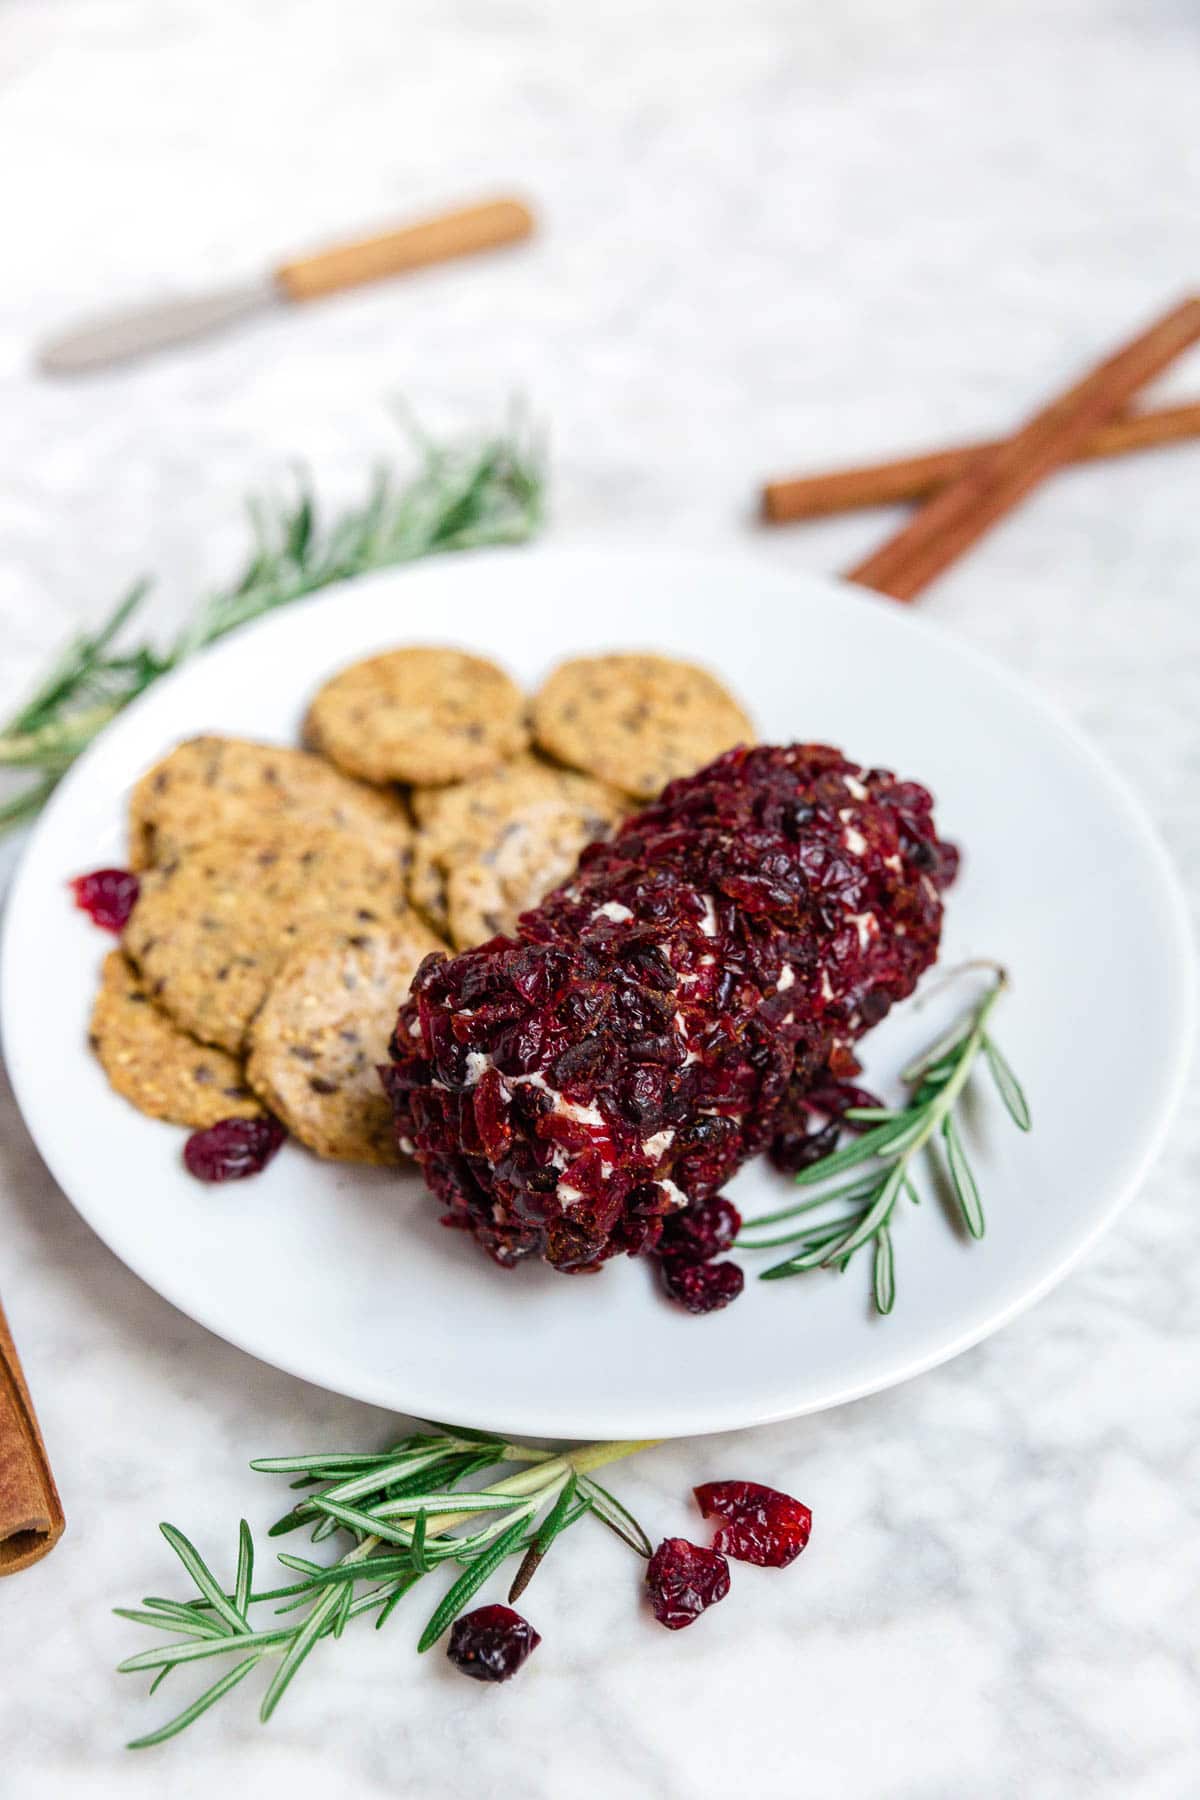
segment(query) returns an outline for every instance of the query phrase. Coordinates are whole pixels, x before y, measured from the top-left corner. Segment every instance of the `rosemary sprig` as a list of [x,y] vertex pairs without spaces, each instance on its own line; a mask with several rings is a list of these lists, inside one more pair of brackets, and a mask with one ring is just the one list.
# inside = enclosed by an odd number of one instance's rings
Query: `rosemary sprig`
[[[990,1017],[1008,982],[1004,971],[997,968],[991,988],[944,1035],[903,1070],[901,1079],[914,1090],[904,1107],[849,1109],[845,1119],[872,1127],[847,1146],[825,1157],[795,1176],[801,1188],[820,1187],[819,1192],[749,1222],[737,1239],[739,1249],[761,1249],[792,1245],[789,1256],[762,1272],[760,1279],[778,1281],[819,1267],[845,1269],[860,1249],[872,1245],[874,1301],[879,1314],[891,1313],[895,1300],[894,1255],[891,1228],[901,1196],[920,1203],[911,1168],[920,1152],[940,1140],[946,1171],[964,1226],[974,1239],[984,1236],[985,1221],[977,1184],[955,1113],[981,1054],[1008,1113],[1022,1131],[1031,1129],[1030,1109],[1018,1080],[990,1034]],[[834,1177],[850,1177],[827,1186]]]
[[[198,1595],[186,1601],[149,1597],[137,1608],[116,1608],[119,1617],[171,1634],[171,1640],[126,1658],[119,1671],[154,1673],[151,1692],[176,1668],[229,1655],[239,1659],[161,1728],[136,1739],[129,1748],[144,1748],[166,1741],[190,1725],[267,1658],[280,1660],[261,1704],[260,1717],[266,1723],[304,1661],[323,1639],[338,1638],[351,1618],[373,1613],[378,1629],[417,1582],[449,1562],[460,1571],[434,1609],[418,1640],[419,1652],[432,1647],[506,1558],[523,1556],[510,1593],[522,1593],[556,1537],[591,1511],[642,1556],[650,1557],[651,1543],[630,1513],[592,1479],[592,1471],[649,1446],[638,1442],[599,1443],[555,1452],[450,1428],[412,1434],[380,1454],[314,1453],[256,1460],[251,1466],[261,1472],[293,1474],[304,1495],[270,1531],[273,1537],[309,1526],[314,1543],[339,1532],[351,1541],[336,1562],[325,1564],[284,1552],[277,1559],[298,1581],[254,1591],[254,1542],[245,1520],[241,1524],[233,1589],[225,1590],[195,1547],[175,1526],[163,1524],[160,1531],[193,1581]],[[483,1472],[516,1463],[524,1466],[481,1487],[460,1487]],[[276,1602],[273,1623],[251,1623],[250,1608]]]
[[517,427],[470,447],[444,446],[417,435],[421,463],[417,474],[403,483],[382,469],[373,476],[366,498],[323,527],[312,492],[302,480],[296,498],[287,502],[250,501],[252,548],[242,571],[228,586],[204,598],[189,624],[167,647],[123,644],[125,629],[144,604],[150,583],[138,581],[95,631],[79,635],[66,646],[37,687],[0,730],[0,767],[29,774],[31,781],[0,807],[0,834],[34,817],[68,768],[107,723],[151,685],[196,652],[252,620],[354,575],[447,551],[525,541],[541,523],[544,480],[540,449]]

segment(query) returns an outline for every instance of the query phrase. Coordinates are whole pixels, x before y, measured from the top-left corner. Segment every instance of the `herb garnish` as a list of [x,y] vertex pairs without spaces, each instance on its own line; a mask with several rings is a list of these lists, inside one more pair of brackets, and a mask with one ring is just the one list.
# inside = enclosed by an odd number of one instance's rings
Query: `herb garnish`
[[[278,1560],[300,1579],[289,1585],[254,1591],[254,1541],[243,1519],[234,1585],[226,1591],[187,1537],[167,1523],[160,1529],[199,1591],[187,1602],[150,1596],[139,1609],[118,1608],[118,1616],[173,1634],[173,1640],[127,1658],[121,1672],[153,1672],[152,1693],[177,1666],[229,1655],[239,1658],[167,1724],[131,1743],[131,1749],[160,1744],[185,1729],[269,1657],[280,1659],[259,1711],[266,1722],[304,1660],[322,1640],[340,1637],[351,1619],[370,1612],[378,1629],[417,1583],[445,1562],[459,1569],[417,1640],[419,1652],[432,1648],[506,1559],[521,1556],[509,1590],[510,1604],[520,1597],[555,1539],[590,1511],[644,1559],[651,1555],[650,1540],[626,1508],[594,1479],[594,1470],[650,1446],[648,1440],[594,1444],[557,1451],[516,1444],[459,1427],[411,1434],[381,1454],[317,1453],[254,1461],[256,1471],[293,1475],[304,1496],[271,1530],[272,1538],[309,1526],[314,1544],[341,1532],[352,1541],[329,1565],[283,1552]],[[823,1191],[749,1223],[737,1241],[745,1249],[795,1245],[788,1259],[766,1270],[761,1279],[779,1279],[817,1267],[845,1267],[866,1243],[874,1246],[874,1301],[881,1314],[891,1311],[895,1295],[890,1221],[901,1194],[920,1200],[909,1169],[916,1154],[939,1138],[963,1224],[974,1238],[984,1235],[983,1212],[954,1112],[981,1055],[1015,1124],[1028,1131],[1031,1117],[1022,1089],[989,1032],[991,1014],[1008,981],[1003,970],[992,966],[994,978],[986,994],[902,1074],[914,1091],[904,1108],[859,1108],[844,1116],[872,1128],[796,1177],[802,1188],[820,1184]],[[830,1205],[849,1209],[763,1238],[758,1232]],[[300,1613],[298,1620],[259,1627],[250,1621],[249,1608],[274,1602],[276,1616]],[[483,1486],[458,1487],[482,1472],[514,1464],[526,1465]],[[823,1184],[850,1171],[862,1171],[831,1189]]]
[[[951,1187],[966,1231],[976,1240],[984,1235],[984,1217],[978,1189],[955,1112],[981,1054],[1009,1114],[1023,1132],[1031,1128],[1030,1110],[1019,1082],[990,1034],[989,1021],[1008,980],[1003,968],[994,967],[994,981],[984,996],[941,1037],[902,1071],[901,1079],[915,1089],[903,1108],[859,1108],[846,1111],[845,1120],[872,1126],[852,1143],[802,1170],[794,1179],[804,1189],[853,1172],[852,1179],[746,1223],[735,1246],[746,1250],[794,1245],[789,1257],[762,1272],[760,1280],[779,1280],[820,1267],[844,1270],[857,1252],[869,1243],[874,1247],[873,1287],[876,1309],[889,1314],[895,1301],[894,1257],[890,1226],[901,1195],[920,1203],[910,1170],[918,1153],[939,1138]],[[780,1233],[760,1236],[762,1229],[801,1219]],[[820,1216],[831,1204],[843,1208],[834,1217]]]
[[[235,1581],[227,1592],[189,1540],[170,1523],[159,1528],[200,1592],[188,1602],[148,1597],[140,1609],[116,1608],[118,1616],[174,1634],[174,1641],[138,1653],[119,1665],[121,1672],[154,1672],[151,1693],[178,1666],[230,1654],[241,1658],[166,1725],[136,1740],[129,1748],[155,1746],[188,1727],[266,1658],[281,1658],[261,1705],[260,1718],[268,1720],[304,1660],[322,1639],[339,1638],[350,1619],[371,1612],[379,1629],[410,1590],[442,1563],[455,1562],[461,1570],[434,1610],[418,1641],[419,1652],[433,1647],[496,1569],[510,1556],[523,1555],[509,1594],[512,1601],[523,1591],[555,1538],[590,1511],[643,1558],[653,1549],[642,1528],[622,1504],[593,1478],[594,1470],[648,1447],[650,1441],[590,1444],[557,1452],[508,1442],[460,1427],[411,1434],[381,1454],[321,1453],[256,1460],[251,1466],[261,1472],[294,1474],[293,1488],[311,1489],[270,1529],[272,1538],[309,1526],[314,1544],[342,1532],[354,1542],[332,1565],[281,1552],[278,1560],[301,1579],[289,1585],[254,1592],[255,1547],[247,1522],[241,1521]],[[275,1614],[303,1613],[293,1622],[258,1627],[250,1622],[249,1607],[276,1601]],[[513,1463],[528,1465],[481,1488],[456,1486],[483,1471]]]
[[544,480],[540,450],[515,428],[473,447],[449,447],[418,437],[421,465],[415,477],[401,484],[385,471],[376,472],[365,500],[322,527],[314,496],[303,482],[293,502],[249,502],[253,547],[242,572],[228,587],[206,598],[175,642],[160,650],[147,643],[121,648],[121,633],[146,599],[150,583],[140,580],[95,631],[78,636],[66,647],[36,690],[0,730],[0,769],[29,772],[35,779],[0,809],[0,834],[34,817],[71,764],[112,718],[156,681],[198,651],[253,619],[353,576],[440,552],[525,541],[541,522]]

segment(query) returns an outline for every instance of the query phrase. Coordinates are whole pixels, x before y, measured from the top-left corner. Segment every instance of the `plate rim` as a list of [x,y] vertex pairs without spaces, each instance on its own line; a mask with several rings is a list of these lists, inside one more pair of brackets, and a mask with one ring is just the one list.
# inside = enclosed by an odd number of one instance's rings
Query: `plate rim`
[[[29,1069],[9,1045],[17,957],[16,933],[35,850],[103,749],[111,730],[133,716],[143,704],[194,678],[195,668],[209,658],[226,656],[255,636],[284,632],[298,615],[334,605],[339,594],[388,585],[468,563],[483,573],[492,561],[510,562],[520,548],[523,560],[565,564],[605,562],[644,569],[647,562],[701,568],[709,578],[716,566],[809,592],[929,639],[978,669],[1063,738],[1100,780],[1152,862],[1170,922],[1170,957],[1181,975],[1172,992],[1169,1079],[1163,1082],[1141,1152],[1109,1200],[1034,1282],[945,1341],[865,1379],[845,1383],[810,1401],[760,1404],[663,1430],[661,1422],[639,1419],[631,1430],[628,1412],[592,1416],[591,1436],[682,1438],[746,1429],[825,1411],[889,1389],[948,1362],[1013,1321],[1065,1279],[1138,1193],[1162,1149],[1181,1100],[1193,1054],[1197,1020],[1197,959],[1185,892],[1165,842],[1134,787],[1068,713],[1004,663],[927,616],[898,610],[897,603],[824,573],[784,569],[756,548],[724,547],[707,552],[658,544],[625,542],[620,545],[555,544],[481,549],[374,570],[266,615],[200,652],[121,711],[68,771],[29,833],[7,887],[0,949],[0,1041],[17,1105],[37,1152],[67,1200],[97,1237],[134,1275],[195,1323],[261,1362],[310,1383],[395,1413],[398,1406],[385,1378],[377,1387],[369,1373],[353,1382],[306,1365],[304,1357],[263,1350],[254,1333],[213,1325],[176,1291],[175,1280],[146,1273],[136,1252],[119,1246],[72,1192],[61,1174],[53,1133],[42,1129],[41,1110],[33,1097]],[[556,1401],[537,1414],[507,1410],[502,1397],[486,1417],[458,1418],[438,1407],[439,1418],[516,1435],[579,1439]]]

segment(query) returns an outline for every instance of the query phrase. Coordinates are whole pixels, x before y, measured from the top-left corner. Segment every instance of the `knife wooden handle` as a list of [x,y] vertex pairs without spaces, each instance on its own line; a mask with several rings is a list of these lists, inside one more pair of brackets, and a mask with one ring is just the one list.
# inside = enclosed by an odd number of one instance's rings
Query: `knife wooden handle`
[[15,1346],[3,1312],[0,1307],[0,1577],[15,1573],[40,1559],[55,1546],[65,1527],[65,1517]]
[[494,248],[526,238],[534,231],[534,217],[526,206],[514,199],[502,199],[428,219],[391,232],[339,246],[279,265],[273,277],[286,298],[297,301],[315,298],[358,284],[405,272],[449,259]]

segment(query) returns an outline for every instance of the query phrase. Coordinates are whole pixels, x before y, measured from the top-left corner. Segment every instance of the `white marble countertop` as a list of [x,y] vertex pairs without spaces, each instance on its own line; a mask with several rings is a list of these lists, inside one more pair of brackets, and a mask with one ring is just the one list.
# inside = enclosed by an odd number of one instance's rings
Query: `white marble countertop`
[[[59,637],[144,569],[159,571],[164,622],[236,553],[240,497],[305,459],[330,497],[350,493],[395,441],[386,402],[401,395],[438,429],[488,423],[519,390],[552,432],[557,540],[751,542],[785,567],[841,568],[886,527],[878,516],[758,536],[748,515],[757,476],[995,429],[1197,279],[1196,19],[1186,0],[845,0],[621,0],[592,10],[546,0],[177,2],[9,0],[0,37],[0,148],[7,278],[0,288],[0,706],[9,703]],[[275,1497],[246,1460],[313,1441],[371,1444],[390,1429],[381,1415],[262,1367],[177,1315],[98,1244],[42,1170],[5,1090],[0,1097],[0,1283],[37,1397],[71,1524],[53,1557],[0,1588],[0,1795],[6,1800],[243,1793],[703,1800],[737,1792],[899,1800],[1195,1795],[1199,1786],[1196,1182],[1200,1129],[1194,1098],[1136,1203],[1068,1284],[989,1343],[912,1385],[832,1414],[736,1439],[659,1448],[623,1470],[620,1491],[664,1530],[687,1531],[692,1480],[740,1470],[802,1493],[819,1520],[811,1549],[787,1577],[745,1571],[718,1615],[675,1637],[637,1616],[626,1552],[597,1532],[540,1574],[536,1616],[547,1642],[520,1682],[495,1693],[466,1686],[439,1656],[416,1662],[403,1629],[348,1638],[302,1679],[265,1732],[245,1690],[173,1746],[132,1759],[119,1746],[165,1711],[111,1671],[135,1634],[108,1613],[169,1579],[154,1523],[168,1516],[223,1555],[239,1512],[265,1525]],[[924,609],[1023,673],[1085,726],[1140,791],[1197,893],[1200,682],[1200,450],[1184,449],[1062,476],[930,595]],[[72,386],[38,381],[28,367],[32,340],[81,308],[251,272],[268,256],[429,204],[511,186],[537,198],[546,228],[536,249],[260,322],[193,351]],[[1167,388],[1200,393],[1195,359]]]

